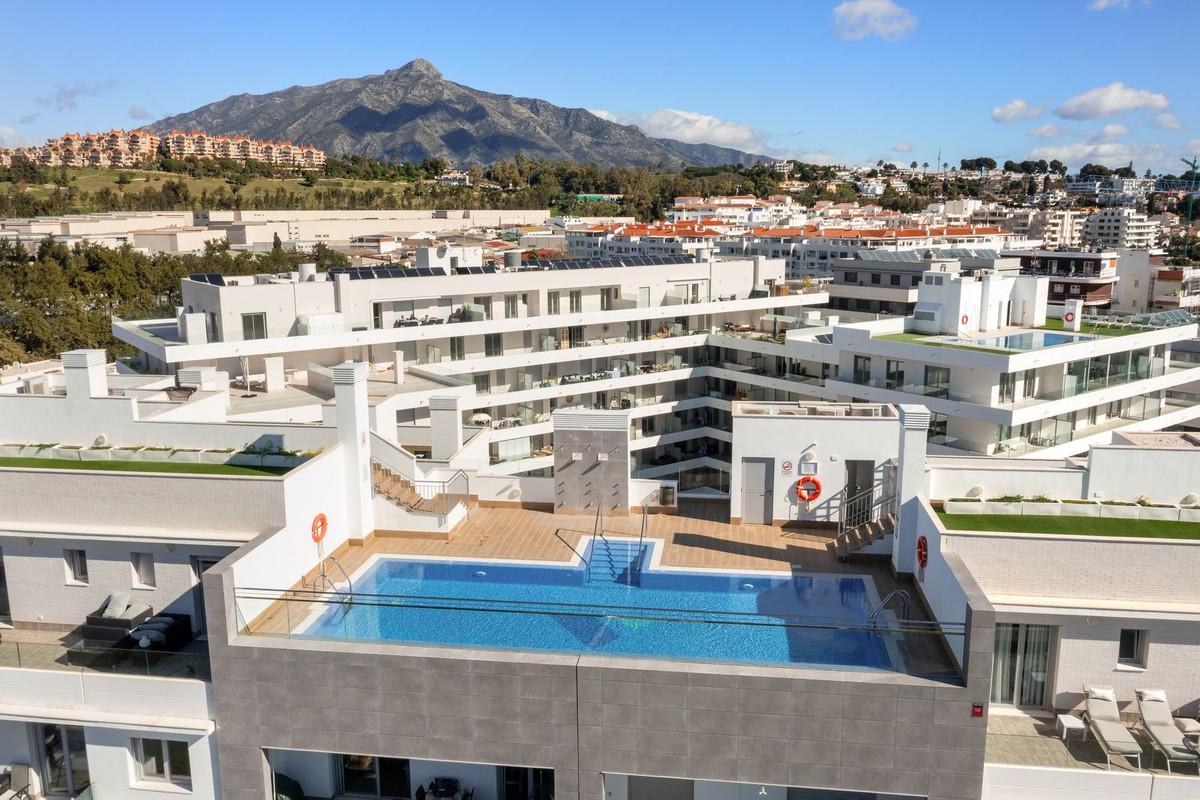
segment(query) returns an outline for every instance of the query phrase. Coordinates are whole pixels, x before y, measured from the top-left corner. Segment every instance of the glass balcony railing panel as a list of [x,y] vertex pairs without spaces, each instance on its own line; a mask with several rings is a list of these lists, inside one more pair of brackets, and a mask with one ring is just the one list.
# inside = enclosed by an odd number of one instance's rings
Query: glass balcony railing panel
[[58,643],[12,642],[0,642],[0,667],[81,672],[100,672],[135,676],[210,679],[209,663],[207,649],[202,642],[192,642],[182,651],[164,651],[136,648],[68,646]]

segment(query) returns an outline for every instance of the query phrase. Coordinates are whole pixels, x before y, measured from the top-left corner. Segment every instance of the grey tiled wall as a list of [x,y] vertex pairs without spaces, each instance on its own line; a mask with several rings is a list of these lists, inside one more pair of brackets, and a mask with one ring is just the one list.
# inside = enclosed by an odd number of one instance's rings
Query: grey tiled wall
[[268,774],[263,748],[285,748],[553,768],[560,800],[602,800],[602,772],[926,795],[937,800],[979,800],[985,747],[985,719],[971,717],[971,704],[987,702],[993,620],[991,610],[972,584],[967,588],[972,607],[967,686],[952,686],[892,673],[747,667],[677,662],[411,647],[365,642],[307,641],[260,636],[228,638],[233,617],[231,574],[224,564],[205,576],[220,766],[225,800],[258,800],[267,796]]

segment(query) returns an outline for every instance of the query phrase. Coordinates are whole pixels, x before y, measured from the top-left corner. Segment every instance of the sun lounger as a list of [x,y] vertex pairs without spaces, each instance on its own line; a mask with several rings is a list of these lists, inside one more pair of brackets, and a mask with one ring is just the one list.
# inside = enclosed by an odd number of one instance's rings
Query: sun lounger
[[1200,755],[1184,738],[1174,721],[1165,692],[1158,690],[1140,689],[1136,691],[1139,712],[1143,728],[1153,745],[1154,749],[1163,754],[1170,775],[1172,762],[1200,764]]
[[1131,761],[1136,760],[1139,772],[1141,768],[1142,748],[1122,722],[1115,700],[1114,690],[1106,687],[1085,687],[1086,695],[1084,718],[1090,731],[1106,755],[1107,767],[1111,770],[1112,756],[1121,755]]

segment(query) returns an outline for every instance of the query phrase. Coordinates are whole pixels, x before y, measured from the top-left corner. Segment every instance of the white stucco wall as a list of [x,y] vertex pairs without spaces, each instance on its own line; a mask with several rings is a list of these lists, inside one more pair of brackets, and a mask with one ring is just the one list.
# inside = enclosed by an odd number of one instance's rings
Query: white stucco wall
[[1144,494],[1157,502],[1178,503],[1188,494],[1200,494],[1200,448],[1151,448],[1132,446],[1110,445],[1092,448],[1089,458],[1088,496],[1094,498],[1134,499]]

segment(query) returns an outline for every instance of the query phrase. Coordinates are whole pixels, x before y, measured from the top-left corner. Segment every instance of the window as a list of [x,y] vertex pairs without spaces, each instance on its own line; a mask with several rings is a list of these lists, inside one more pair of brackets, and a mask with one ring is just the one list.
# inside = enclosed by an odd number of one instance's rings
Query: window
[[484,335],[485,349],[485,356],[490,357],[499,356],[503,354],[502,339],[502,334],[496,333],[490,333]]
[[464,337],[452,337],[450,340],[451,360],[457,361],[465,359],[465,342]]
[[902,361],[888,359],[886,362],[886,388],[893,390],[903,390],[905,363]]
[[921,280],[921,276],[912,276],[911,281],[911,286],[914,287],[918,286]]
[[844,282],[849,284],[853,284],[858,282],[857,272],[852,271],[848,271],[844,273]]
[[242,318],[243,340],[266,339],[265,313],[260,312],[258,313],[252,313],[242,314]]
[[893,286],[897,286],[897,287],[901,285],[901,276],[898,274],[892,274],[890,277],[890,285]]
[[505,319],[511,319],[519,317],[518,308],[518,296],[514,294],[505,296]]
[[86,585],[88,581],[88,570],[86,554],[83,549],[66,549],[63,550],[66,574],[66,581],[70,583]]
[[378,758],[373,756],[342,754],[341,760],[340,778],[342,793],[379,798],[411,798],[410,764],[407,759]]
[[547,314],[560,314],[560,293],[557,291],[547,292]]
[[1149,631],[1141,629],[1121,629],[1119,641],[1118,664],[1128,666],[1144,668],[1147,662],[1147,648],[1149,636]]
[[135,552],[131,554],[131,562],[133,578],[133,587],[138,588],[154,588],[156,585],[153,553]]
[[871,359],[869,356],[855,355],[853,362],[853,382],[857,384],[865,384],[869,383],[871,375]]
[[870,280],[871,284],[876,285],[880,285],[882,280],[882,275],[879,273],[872,273],[870,276]]
[[133,740],[133,751],[139,780],[167,782],[182,786],[190,786],[191,782],[190,762],[187,743],[181,741],[137,738]]
[[569,307],[571,313],[580,313],[582,309],[582,290],[573,290],[569,292]]
[[489,296],[479,296],[474,298],[474,305],[482,306],[484,314],[484,318],[488,320],[492,319],[492,298]]

